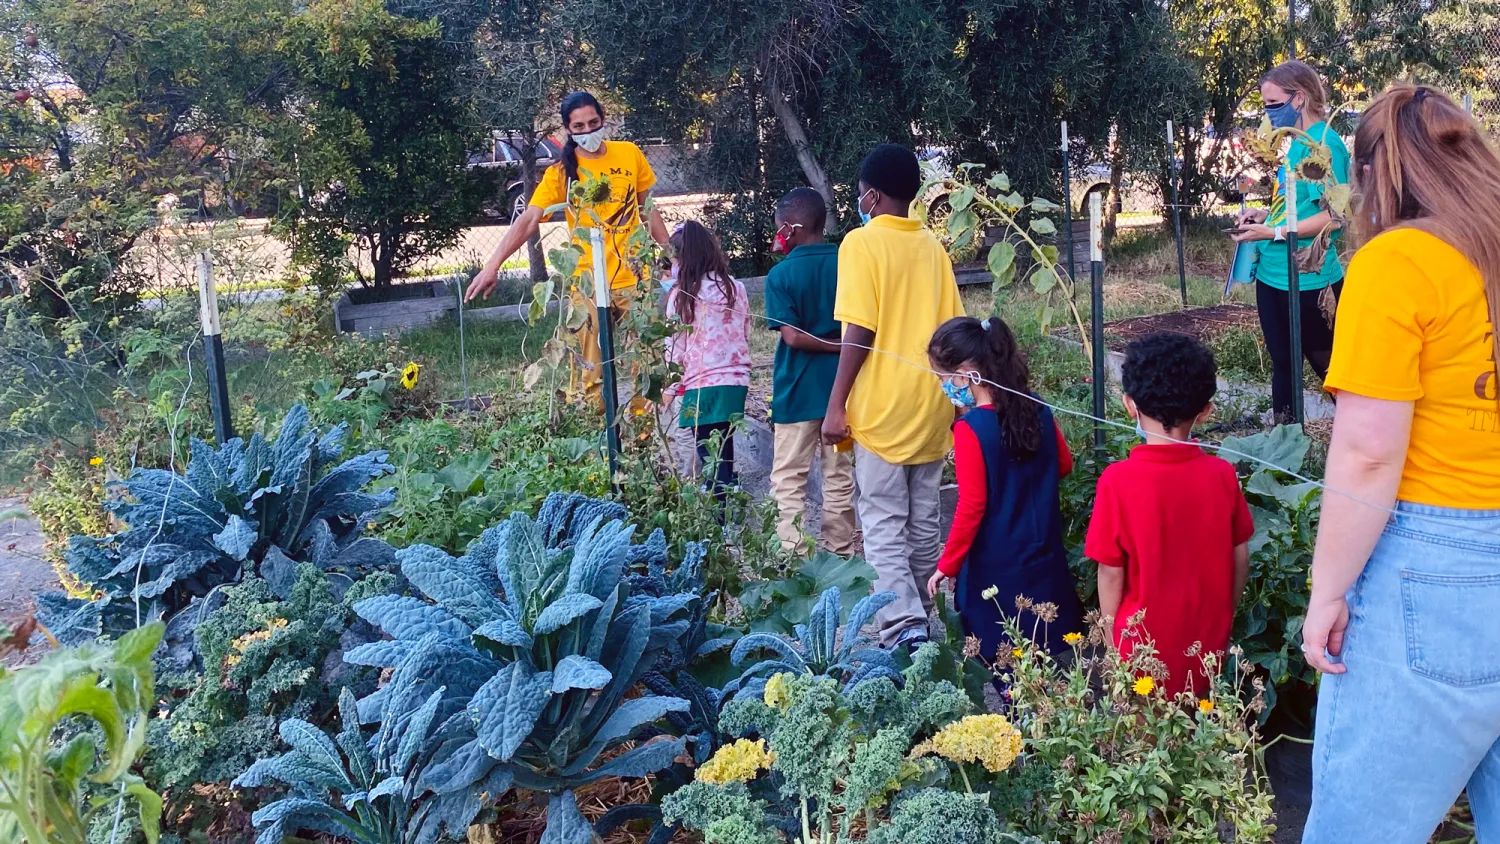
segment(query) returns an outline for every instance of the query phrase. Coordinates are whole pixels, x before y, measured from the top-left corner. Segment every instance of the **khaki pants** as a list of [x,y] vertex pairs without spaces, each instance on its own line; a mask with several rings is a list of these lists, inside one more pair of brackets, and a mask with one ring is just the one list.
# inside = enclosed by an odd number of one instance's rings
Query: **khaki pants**
[[875,592],[892,591],[897,598],[878,613],[881,645],[891,647],[902,632],[914,627],[926,631],[933,602],[926,589],[927,581],[936,570],[941,551],[940,490],[943,461],[912,465],[895,465],[856,444],[855,473],[858,486],[858,514],[864,534],[864,556],[877,573]]
[[791,553],[803,544],[804,535],[798,521],[805,515],[806,487],[815,454],[821,454],[821,472],[823,479],[823,498],[821,528],[821,545],[837,555],[846,556],[852,554],[854,533],[854,473],[851,453],[839,453],[821,442],[821,419],[773,425],[774,446],[772,471],[770,475],[771,491],[779,512],[777,532],[784,549]]
[[[582,387],[586,390],[591,401],[597,403],[602,399],[602,356],[597,319],[597,311],[592,301],[585,298],[575,290],[573,294],[574,307],[586,309],[587,319],[577,332],[583,358],[590,367],[574,366],[572,384],[576,387],[581,379]],[[624,287],[611,290],[613,306],[616,310],[616,322],[633,307],[635,296],[635,287]],[[615,358],[620,356],[620,339],[617,334],[615,338]],[[630,380],[630,376],[623,376],[617,372],[617,380]]]

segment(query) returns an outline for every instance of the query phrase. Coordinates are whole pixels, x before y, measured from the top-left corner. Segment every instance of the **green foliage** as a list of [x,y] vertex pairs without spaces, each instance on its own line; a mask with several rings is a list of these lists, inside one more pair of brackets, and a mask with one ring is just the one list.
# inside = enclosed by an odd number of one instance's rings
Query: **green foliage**
[[[481,795],[493,797],[515,786],[549,794],[548,839],[586,842],[593,832],[576,807],[572,789],[609,777],[642,777],[670,766],[687,748],[683,738],[650,741],[614,754],[667,714],[689,710],[688,700],[664,695],[629,696],[671,644],[688,633],[702,596],[690,592],[656,596],[634,593],[625,577],[628,562],[664,566],[666,540],[657,534],[646,546],[631,546],[620,504],[559,495],[545,503],[538,521],[519,513],[487,532],[459,559],[429,546],[411,546],[398,552],[401,571],[419,597],[381,596],[355,604],[357,614],[393,637],[346,651],[345,662],[391,669],[391,680],[358,703],[364,719],[381,723],[370,746],[410,748],[383,771],[400,777],[401,801],[414,811],[404,840],[430,840],[443,827],[454,835],[468,826],[483,805]],[[330,802],[287,808],[304,824],[341,814]],[[267,808],[257,821],[264,837],[283,816]],[[424,720],[412,713],[431,705],[435,711]],[[259,782],[249,771],[241,781]]]
[[[155,702],[151,657],[165,630],[159,622],[129,632],[111,645],[93,643],[51,651],[34,665],[18,669],[0,668],[0,836],[0,840],[46,844],[84,844],[94,819],[116,813],[128,799],[149,843],[158,839],[162,802],[130,769],[146,745],[148,720]],[[60,746],[53,741],[59,732],[65,740]]]
[[[299,196],[277,225],[292,247],[294,264],[307,269],[316,283],[335,288],[350,274],[378,288],[386,286],[421,257],[452,245],[491,189],[483,172],[466,169],[467,151],[480,136],[453,66],[466,59],[464,51],[446,40],[437,20],[418,21],[391,14],[379,0],[320,0],[293,18],[282,47],[295,67],[302,121],[282,138],[283,155],[298,160]],[[369,280],[347,256],[351,246],[369,259],[373,272]]]
[[750,633],[739,639],[730,656],[738,667],[751,655],[767,650],[775,656],[753,662],[738,679],[725,687],[725,694],[758,696],[771,676],[782,673],[830,677],[849,688],[876,677],[898,678],[897,664],[892,653],[879,647],[864,634],[864,628],[874,622],[877,612],[897,598],[893,592],[883,592],[861,598],[846,614],[842,609],[841,592],[838,587],[830,587],[815,602],[804,624],[796,624],[796,639],[772,633]]
[[372,452],[340,463],[346,429],[340,426],[322,434],[309,428],[307,409],[297,405],[285,416],[278,437],[268,441],[256,433],[248,442],[237,438],[217,448],[196,440],[184,475],[166,470],[136,470],[124,484],[124,493],[109,504],[113,514],[129,527],[104,539],[73,536],[66,557],[70,574],[96,591],[93,601],[50,592],[37,598],[42,619],[62,641],[82,641],[102,634],[117,635],[149,619],[173,616],[211,593],[216,586],[237,581],[245,570],[261,572],[278,594],[288,595],[296,576],[296,559],[311,561],[321,568],[355,571],[390,563],[392,550],[380,541],[360,538],[369,516],[389,503],[390,495],[361,492],[370,480],[391,471],[383,452]]
[[1262,719],[1277,702],[1277,690],[1300,684],[1310,688],[1316,681],[1316,672],[1308,666],[1300,647],[1302,622],[1306,612],[1313,549],[1322,501],[1317,485],[1290,477],[1286,472],[1266,467],[1266,463],[1300,474],[1312,443],[1299,426],[1283,426],[1248,437],[1225,439],[1221,455],[1240,465],[1243,487],[1256,528],[1250,542],[1251,561],[1249,578],[1236,618],[1231,640],[1244,649],[1244,660],[1263,669],[1270,684],[1266,691],[1267,706]]
[[266,581],[255,577],[223,590],[224,604],[194,628],[200,666],[165,679],[171,692],[161,704],[165,718],[152,721],[151,742],[153,749],[145,770],[150,781],[169,793],[174,801],[190,801],[193,783],[217,783],[231,779],[274,748],[279,720],[290,717],[321,723],[331,712],[338,687],[358,688],[365,671],[334,656],[350,636],[349,627],[356,620],[351,606],[361,600],[391,591],[394,575],[378,571],[351,585],[341,576],[327,574],[309,562],[298,565],[296,582],[288,599],[277,598]]
[[[776,673],[759,696],[742,696],[726,704],[719,723],[726,738],[754,737],[723,744],[712,760],[699,766],[696,781],[664,799],[664,819],[703,832],[707,841],[806,841],[814,828],[823,842],[895,841],[907,836],[958,836],[931,840],[986,842],[1010,841],[986,797],[969,786],[1001,783],[1020,746],[1020,735],[999,716],[965,717],[975,706],[959,686],[934,676],[955,671],[936,642],[919,647],[910,666],[900,674],[872,679],[842,690],[836,680],[799,673]],[[947,737],[965,733],[964,745],[996,765],[963,769],[974,760]],[[936,786],[956,787],[961,779],[965,794],[929,789]],[[952,794],[956,802],[937,794]]]
[[1076,644],[1070,665],[1061,668],[1045,650],[1034,646],[1014,619],[1007,621],[1007,636],[1022,644],[1020,656],[1002,653],[995,669],[1010,686],[1013,719],[1029,735],[1030,752],[1025,763],[1054,772],[1053,782],[1038,797],[1011,815],[1012,823],[1029,833],[1079,844],[1105,839],[1130,844],[1149,844],[1159,840],[1218,842],[1227,834],[1239,842],[1270,842],[1274,830],[1270,788],[1256,763],[1257,737],[1250,714],[1263,708],[1260,679],[1251,679],[1254,694],[1242,697],[1242,683],[1252,666],[1234,657],[1222,677],[1217,655],[1204,655],[1203,676],[1208,687],[1197,700],[1187,693],[1172,699],[1158,686],[1165,674],[1149,641],[1138,641],[1129,660],[1122,660],[1115,648],[1099,649],[1112,635],[1108,624],[1093,613],[1087,638]]
[[739,598],[754,631],[792,635],[797,625],[806,622],[815,604],[829,588],[839,588],[841,597],[841,612],[846,615],[860,599],[871,591],[875,578],[875,571],[859,557],[845,558],[820,549],[809,559],[797,561],[795,570],[768,572],[769,578],[745,583]]

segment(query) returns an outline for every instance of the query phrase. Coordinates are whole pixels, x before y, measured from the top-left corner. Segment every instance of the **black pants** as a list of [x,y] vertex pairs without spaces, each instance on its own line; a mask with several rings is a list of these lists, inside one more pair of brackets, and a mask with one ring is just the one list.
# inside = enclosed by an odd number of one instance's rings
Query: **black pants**
[[[727,495],[727,490],[737,482],[737,475],[734,468],[734,454],[732,430],[732,424],[728,422],[702,424],[694,427],[697,454],[700,462],[700,471],[704,476],[705,482],[722,502]],[[716,464],[711,465],[713,461],[710,449],[711,437],[715,432],[721,433],[721,447]],[[712,471],[711,481],[707,474]]]
[[[1290,421],[1293,404],[1293,367],[1301,367],[1301,361],[1292,361],[1290,319],[1290,292],[1256,281],[1256,292],[1258,316],[1267,350],[1272,360],[1272,394],[1273,410],[1278,423]],[[1319,289],[1299,291],[1302,354],[1319,378],[1326,377],[1333,347],[1333,331],[1317,303],[1323,291]],[[1333,285],[1335,298],[1341,294],[1342,281]]]

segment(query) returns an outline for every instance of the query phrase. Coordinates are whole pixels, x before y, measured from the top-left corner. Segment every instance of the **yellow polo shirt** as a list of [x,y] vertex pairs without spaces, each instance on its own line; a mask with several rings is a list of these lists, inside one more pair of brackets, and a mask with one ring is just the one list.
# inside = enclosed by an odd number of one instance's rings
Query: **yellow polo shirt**
[[[628,243],[631,232],[642,223],[640,208],[643,198],[656,182],[654,172],[641,150],[632,142],[612,140],[605,142],[602,156],[593,159],[579,154],[578,169],[580,180],[603,176],[608,179],[611,190],[609,199],[593,207],[602,219],[607,273],[611,280],[611,289],[632,288],[638,281],[629,264],[630,251]],[[568,179],[561,162],[548,167],[528,204],[545,209],[568,201]],[[575,209],[570,205],[566,213],[569,229],[594,227],[596,223],[592,214],[575,214]],[[584,251],[579,263],[579,271],[592,270],[591,244],[586,237],[574,241]]]
[[1381,400],[1414,402],[1410,442],[1397,496],[1401,501],[1462,509],[1500,509],[1500,403],[1486,295],[1480,273],[1459,251],[1430,233],[1403,227],[1382,233],[1359,250],[1351,261],[1337,311],[1333,355],[1326,386]]
[[929,371],[927,348],[935,329],[947,320],[964,314],[950,260],[940,242],[915,219],[881,215],[846,236],[839,249],[834,318],[846,326],[857,325],[876,332],[873,347],[857,377],[845,408],[852,436],[862,447],[895,465],[920,465],[943,459],[952,446],[953,405],[943,394],[938,378]]

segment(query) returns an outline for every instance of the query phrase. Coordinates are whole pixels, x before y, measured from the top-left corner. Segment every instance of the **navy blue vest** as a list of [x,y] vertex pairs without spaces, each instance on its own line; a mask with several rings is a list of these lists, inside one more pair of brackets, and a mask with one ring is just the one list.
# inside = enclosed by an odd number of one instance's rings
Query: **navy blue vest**
[[[974,408],[962,418],[975,434],[984,459],[987,483],[987,502],[983,520],[955,586],[956,603],[967,633],[978,637],[987,660],[1002,646],[1010,647],[1003,637],[1000,612],[1011,618],[1016,616],[1015,597],[1024,596],[1036,603],[1050,602],[1058,605],[1058,618],[1050,624],[1039,624],[1030,612],[1020,618],[1022,629],[1054,653],[1067,649],[1062,636],[1082,630],[1082,610],[1063,548],[1059,496],[1058,448],[1051,409],[1037,404],[1041,433],[1036,453],[1023,460],[1016,459],[1006,447],[1000,420],[992,408]],[[992,586],[999,588],[995,600],[985,600],[980,593]]]

